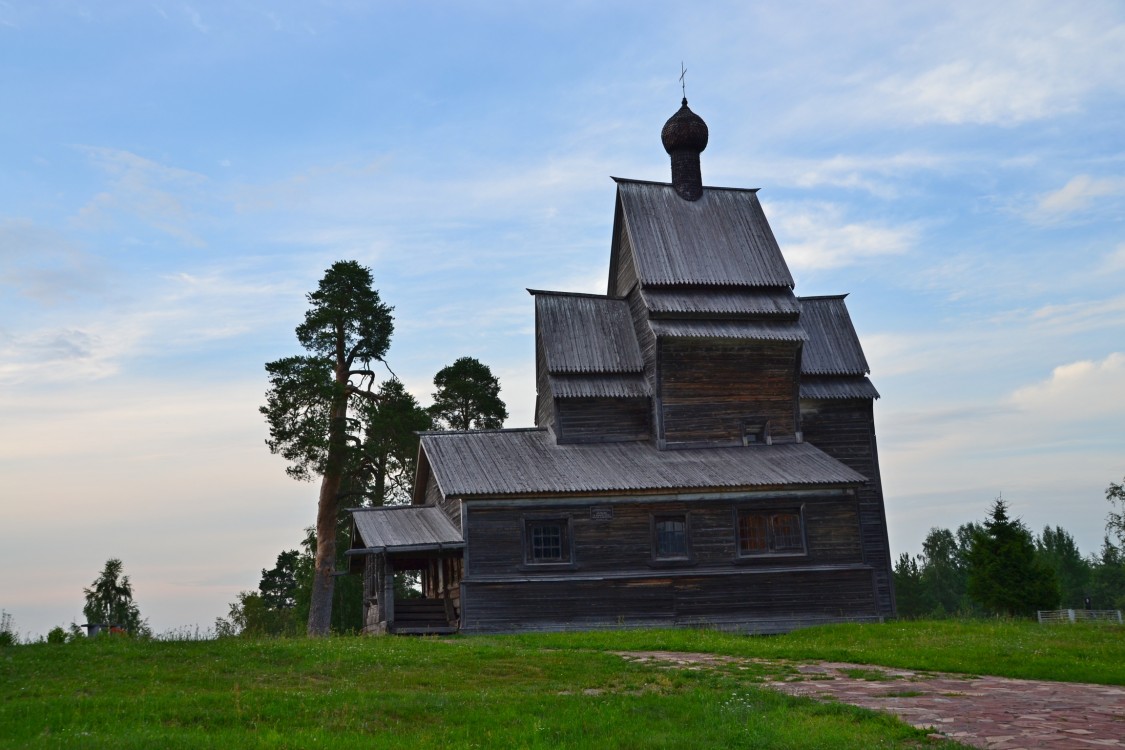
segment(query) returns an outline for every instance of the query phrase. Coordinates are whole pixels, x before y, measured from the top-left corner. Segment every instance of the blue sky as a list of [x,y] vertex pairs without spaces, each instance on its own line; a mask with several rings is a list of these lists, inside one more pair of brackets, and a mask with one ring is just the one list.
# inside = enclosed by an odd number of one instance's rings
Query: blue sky
[[687,67],[687,96],[712,132],[702,163],[705,184],[757,188],[802,295],[846,293],[880,392],[877,421],[892,548],[916,553],[928,528],[979,520],[1000,493],[1029,526],[1063,525],[1089,553],[1100,544],[1107,509],[1103,488],[1125,475],[1125,11],[1119,2],[707,3],[40,2],[0,1],[0,447],[0,603],[24,634],[81,619],[82,593],[109,556],[123,558],[141,608],[156,630],[210,623],[313,523],[317,487],[291,481],[265,447],[263,362],[297,352],[293,331],[324,268],[340,258],[368,264],[397,321],[388,361],[421,400],[428,403],[433,373],[461,355],[476,356],[498,372],[514,426],[531,425],[534,394],[531,288],[597,292],[605,288],[616,176],[667,181],[669,169],[658,131],[679,105],[681,59]]

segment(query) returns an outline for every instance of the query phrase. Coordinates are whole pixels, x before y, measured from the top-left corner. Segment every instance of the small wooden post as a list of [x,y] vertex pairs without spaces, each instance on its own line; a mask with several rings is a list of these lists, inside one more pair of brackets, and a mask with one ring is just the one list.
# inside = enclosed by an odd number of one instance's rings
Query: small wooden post
[[394,596],[395,588],[393,564],[389,556],[384,555],[384,578],[382,595],[384,620],[389,631],[394,619]]

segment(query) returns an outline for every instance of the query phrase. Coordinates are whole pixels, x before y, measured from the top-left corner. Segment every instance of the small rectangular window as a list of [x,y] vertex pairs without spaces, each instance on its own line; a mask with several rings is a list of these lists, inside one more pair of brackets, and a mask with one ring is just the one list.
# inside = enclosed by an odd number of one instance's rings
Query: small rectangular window
[[526,522],[526,562],[533,564],[566,563],[570,562],[569,524],[567,519],[533,519]]
[[688,535],[686,515],[681,515],[654,516],[654,529],[655,559],[688,559]]
[[797,512],[771,512],[741,511],[738,515],[738,532],[739,554],[745,556],[780,554],[803,554],[805,550],[801,513]]

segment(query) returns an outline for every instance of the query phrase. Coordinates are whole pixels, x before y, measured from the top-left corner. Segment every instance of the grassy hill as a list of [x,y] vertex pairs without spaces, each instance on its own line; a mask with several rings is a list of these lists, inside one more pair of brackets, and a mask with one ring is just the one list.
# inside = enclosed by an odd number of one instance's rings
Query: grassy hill
[[334,748],[815,748],[923,747],[930,744],[923,734],[887,717],[841,705],[790,698],[759,687],[764,675],[786,671],[784,663],[756,663],[751,669],[673,670],[623,661],[613,650],[684,650],[773,659],[832,659],[930,669],[1125,684],[1125,643],[1121,629],[1076,626],[1044,628],[1032,624],[942,622],[817,628],[777,637],[742,637],[703,631],[652,631],[435,639],[341,637],[319,640],[138,641],[113,637],[66,645],[33,644],[0,648],[0,744],[7,747]]

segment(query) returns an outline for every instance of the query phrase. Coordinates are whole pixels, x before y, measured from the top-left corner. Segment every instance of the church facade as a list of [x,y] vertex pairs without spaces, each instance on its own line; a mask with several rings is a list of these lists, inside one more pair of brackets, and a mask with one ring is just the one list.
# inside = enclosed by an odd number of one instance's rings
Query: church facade
[[[896,613],[873,416],[874,386],[843,295],[801,298],[754,190],[703,186],[699,159],[710,134],[685,100],[660,134],[673,168],[670,184],[618,179],[606,295],[535,290],[536,426],[531,428],[422,434],[413,506],[354,511],[352,569],[364,575],[366,626],[374,632],[473,632],[688,626],[769,632],[833,621],[876,621]],[[424,599],[395,601],[392,575],[401,570],[421,571]]]

